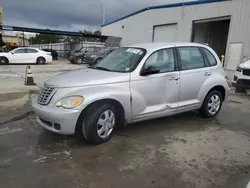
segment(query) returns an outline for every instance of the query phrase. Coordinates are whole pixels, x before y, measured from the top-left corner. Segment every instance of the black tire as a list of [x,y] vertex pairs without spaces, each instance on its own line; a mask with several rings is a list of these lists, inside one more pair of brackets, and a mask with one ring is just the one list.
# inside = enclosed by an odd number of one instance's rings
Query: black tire
[[39,64],[45,64],[46,62],[45,58],[43,57],[38,57],[36,63]]
[[98,58],[96,59],[94,64],[95,64],[99,63],[102,59],[103,58]]
[[[100,144],[107,141],[111,138],[117,123],[117,113],[116,109],[112,104],[106,103],[96,103],[89,107],[84,115],[81,129],[82,129],[82,133],[84,137],[89,143],[96,144]],[[105,111],[112,111],[114,114],[115,121],[114,123],[114,127],[111,133],[105,138],[101,138],[98,134],[97,132],[98,128],[98,121],[101,117]]]
[[[214,91],[210,91],[207,95],[205,99],[201,108],[199,109],[199,113],[205,118],[211,118],[216,116],[220,111],[222,106],[222,102],[223,102],[222,96],[220,92],[216,90],[212,90]],[[211,112],[210,114],[209,107],[209,103],[210,99],[214,96],[218,96],[220,101],[220,104],[218,110],[216,110],[216,112],[212,114]]]
[[83,58],[79,57],[77,57],[75,61],[75,64],[83,64],[84,60],[83,62]]
[[5,57],[0,57],[0,64],[9,64],[9,60]]

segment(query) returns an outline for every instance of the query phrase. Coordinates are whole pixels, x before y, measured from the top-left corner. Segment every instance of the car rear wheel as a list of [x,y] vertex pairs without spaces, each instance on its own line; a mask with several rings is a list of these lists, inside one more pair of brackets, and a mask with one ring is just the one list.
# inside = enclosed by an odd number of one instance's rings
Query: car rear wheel
[[222,106],[222,102],[223,102],[221,93],[219,91],[215,90],[210,92],[209,92],[205,99],[201,108],[199,111],[203,117],[207,118],[211,118],[217,115],[219,112]]
[[39,57],[38,59],[37,57],[37,62],[35,63],[40,64],[45,64],[46,61],[44,57]]
[[9,62],[9,60],[5,57],[0,57],[0,64],[8,64]]
[[113,131],[116,125],[116,117],[117,117],[116,113],[117,113],[115,108],[112,104],[106,103],[102,104],[96,104],[92,106],[89,107],[83,118],[82,129],[82,133],[86,140],[91,143],[95,144],[99,144],[104,142],[108,140],[112,137]]

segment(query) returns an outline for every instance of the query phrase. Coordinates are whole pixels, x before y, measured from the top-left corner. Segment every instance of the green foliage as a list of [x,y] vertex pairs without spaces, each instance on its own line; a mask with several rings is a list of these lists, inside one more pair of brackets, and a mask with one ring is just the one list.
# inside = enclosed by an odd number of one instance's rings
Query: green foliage
[[[34,37],[32,37],[29,39],[29,43],[32,44],[41,44],[58,43],[62,42],[69,43],[80,43],[82,41],[93,42],[97,42],[100,40],[98,39],[86,37],[81,37],[65,36],[61,36],[50,34],[38,34]],[[78,31],[85,34],[88,34],[101,35],[101,31],[98,30],[93,32],[85,30],[81,31]]]
[[61,36],[50,34],[38,34],[34,37],[29,38],[29,43],[32,44],[44,44],[53,43],[57,43],[61,42],[63,37]]

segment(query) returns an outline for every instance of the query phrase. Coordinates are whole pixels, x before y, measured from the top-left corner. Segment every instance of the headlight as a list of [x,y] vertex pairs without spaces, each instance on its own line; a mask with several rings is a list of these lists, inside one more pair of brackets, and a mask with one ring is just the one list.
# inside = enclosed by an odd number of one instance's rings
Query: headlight
[[92,55],[89,57],[94,58],[96,57],[96,55]]
[[243,71],[242,70],[242,68],[238,66],[237,65],[237,69],[235,69],[239,72]]
[[56,106],[59,107],[68,108],[66,109],[74,108],[82,104],[84,100],[84,98],[80,96],[70,96],[72,97],[67,97],[62,99],[56,103]]

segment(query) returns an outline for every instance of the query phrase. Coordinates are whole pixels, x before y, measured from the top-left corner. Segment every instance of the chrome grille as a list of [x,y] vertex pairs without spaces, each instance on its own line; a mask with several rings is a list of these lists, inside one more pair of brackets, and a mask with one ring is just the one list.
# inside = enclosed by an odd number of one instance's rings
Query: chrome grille
[[47,105],[50,101],[53,95],[55,94],[56,90],[54,87],[51,87],[45,86],[39,91],[37,100],[39,104],[43,105]]

